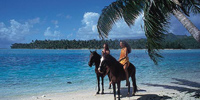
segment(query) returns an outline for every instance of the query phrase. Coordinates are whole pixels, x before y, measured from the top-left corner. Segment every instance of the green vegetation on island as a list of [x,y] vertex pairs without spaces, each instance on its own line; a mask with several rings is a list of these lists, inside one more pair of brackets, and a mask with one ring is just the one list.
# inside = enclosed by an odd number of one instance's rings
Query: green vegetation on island
[[[106,43],[109,45],[110,49],[118,49],[120,48],[119,44],[120,40],[119,39],[111,40],[97,40],[93,39],[95,40],[37,40],[33,41],[30,43],[16,43],[12,44],[11,48],[14,49],[101,49],[104,43]],[[200,49],[200,43],[197,42],[192,36],[180,35],[175,35],[170,33],[163,36],[164,40],[161,44],[163,48],[159,48],[162,49]],[[125,40],[129,43],[133,50],[134,49],[145,49],[147,48],[146,45],[147,40],[143,38],[144,39],[123,39]]]

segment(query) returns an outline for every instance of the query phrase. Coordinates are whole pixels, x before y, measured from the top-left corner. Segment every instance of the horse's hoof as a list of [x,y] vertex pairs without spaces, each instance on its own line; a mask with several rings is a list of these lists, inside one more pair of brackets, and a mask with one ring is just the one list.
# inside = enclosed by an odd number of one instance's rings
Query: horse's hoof
[[103,94],[104,94],[104,92],[100,93]]
[[98,94],[99,94],[99,92],[95,93]]
[[120,97],[118,97],[118,100],[120,100]]
[[126,97],[130,97],[130,96],[129,92],[126,96]]

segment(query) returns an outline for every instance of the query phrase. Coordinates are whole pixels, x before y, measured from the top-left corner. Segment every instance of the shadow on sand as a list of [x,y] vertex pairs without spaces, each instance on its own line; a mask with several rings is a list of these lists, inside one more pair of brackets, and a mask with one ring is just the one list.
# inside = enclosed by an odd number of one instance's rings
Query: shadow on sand
[[[137,95],[137,93],[136,94],[135,96],[139,96],[141,97],[136,100],[160,100],[171,99],[171,97],[167,96],[161,96],[154,94],[149,94],[141,95]],[[126,98],[127,97],[128,89],[127,87],[122,87],[121,90],[121,98]],[[147,90],[143,90],[141,89],[136,92],[147,92],[145,91]],[[131,89],[130,93],[132,94],[132,90],[133,90],[131,86],[130,90]],[[130,97],[132,97],[131,94]]]
[[[171,78],[174,80],[178,82],[170,82],[174,84],[181,85],[179,86],[175,86],[167,85],[155,84],[143,83],[144,85],[158,87],[163,87],[163,88],[176,90],[180,92],[184,92],[189,93],[195,92],[195,96],[194,94],[193,97],[198,98],[200,98],[200,83],[194,82],[187,80],[183,79]],[[187,86],[197,88],[199,89],[195,89],[184,87],[182,86]]]
[[[193,95],[193,97],[198,98],[200,98],[200,83],[195,82],[183,79],[173,78],[171,78],[177,82],[170,82],[177,85],[176,86],[170,85],[155,84],[143,83],[144,85],[158,87],[162,87],[166,89],[171,89],[176,90],[180,92],[193,93],[194,91],[195,95]],[[161,100],[172,99],[172,97],[166,96],[167,95],[162,96],[154,94],[147,94],[141,95],[137,95],[137,92],[135,96],[139,96],[141,97],[136,100]],[[127,97],[128,89],[127,87],[123,87],[119,90],[121,90],[121,98],[125,98]],[[140,89],[140,90],[137,91],[139,92],[146,92],[146,90],[144,90]],[[132,94],[133,87],[130,87],[130,91],[131,89],[130,93],[131,95]],[[112,93],[104,93],[107,94],[114,94]],[[192,89],[194,88],[198,88],[196,89]],[[131,98],[132,96],[130,95],[130,96]],[[192,87],[193,87],[193,88],[189,88]],[[186,86],[188,87],[185,87]]]
[[135,95],[138,96],[142,96],[136,100],[160,100],[173,99],[171,97],[167,96],[161,96],[154,94],[148,94],[144,95]]

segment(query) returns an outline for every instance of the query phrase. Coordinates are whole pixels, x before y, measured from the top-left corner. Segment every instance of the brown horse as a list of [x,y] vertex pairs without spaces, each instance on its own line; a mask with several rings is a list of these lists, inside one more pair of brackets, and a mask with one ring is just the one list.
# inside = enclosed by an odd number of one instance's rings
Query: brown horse
[[[114,96],[114,100],[116,100],[116,88],[115,84],[117,84],[118,90],[118,99],[120,100],[120,84],[122,80],[126,80],[126,77],[125,72],[123,68],[123,65],[118,62],[115,58],[110,55],[106,55],[102,56],[99,69],[97,69],[101,72],[103,72],[107,66],[110,70],[110,75],[113,87]],[[135,67],[131,62],[128,68],[129,77],[131,77],[133,86],[133,91],[132,95],[135,95],[135,93],[137,90],[136,79],[135,77],[136,71]],[[131,94],[130,93],[130,85],[129,83],[128,89],[128,93],[127,95]]]
[[[104,78],[108,73],[109,82],[110,80],[108,72],[109,74],[109,70],[107,69],[104,70],[106,71],[100,72],[98,71],[99,63],[100,65],[100,60],[101,56],[95,51],[89,51],[91,52],[90,57],[90,59],[88,63],[88,64],[91,68],[94,63],[95,67],[95,71],[98,83],[98,90],[96,94],[99,94],[100,88],[100,78],[101,76],[102,84],[102,93],[100,94],[104,94]],[[111,87],[111,85],[109,85],[109,90]]]

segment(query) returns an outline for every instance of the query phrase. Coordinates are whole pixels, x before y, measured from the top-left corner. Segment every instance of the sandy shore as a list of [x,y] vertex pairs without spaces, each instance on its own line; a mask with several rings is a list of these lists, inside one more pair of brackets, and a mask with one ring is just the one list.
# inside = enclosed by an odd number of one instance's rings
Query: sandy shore
[[[122,87],[121,90],[121,100],[200,100],[200,99],[199,95],[200,91],[199,87],[193,87],[189,86],[177,85],[172,84],[168,85],[149,84],[145,84],[143,85],[138,85],[139,89],[135,96],[126,97],[127,92],[127,88],[126,87]],[[26,97],[21,97],[17,99],[20,100],[111,100],[115,99],[113,97],[112,89],[105,89],[105,94],[100,94],[96,95],[96,90],[82,90],[74,92],[62,93],[56,93],[40,95],[36,96]],[[199,85],[198,83],[197,85]]]

